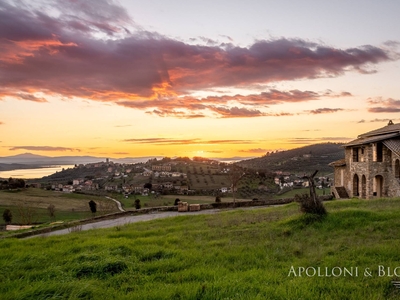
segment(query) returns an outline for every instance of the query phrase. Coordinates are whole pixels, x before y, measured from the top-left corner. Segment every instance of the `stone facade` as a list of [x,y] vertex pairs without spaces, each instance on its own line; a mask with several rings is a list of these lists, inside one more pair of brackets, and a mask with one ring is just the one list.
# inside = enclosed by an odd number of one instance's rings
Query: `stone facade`
[[345,151],[345,159],[329,164],[334,167],[334,185],[331,190],[333,194],[336,198],[346,198],[346,192],[348,198],[356,197],[364,199],[387,197],[400,197],[400,124],[394,124],[390,122],[387,126],[361,135],[356,140],[344,145]]

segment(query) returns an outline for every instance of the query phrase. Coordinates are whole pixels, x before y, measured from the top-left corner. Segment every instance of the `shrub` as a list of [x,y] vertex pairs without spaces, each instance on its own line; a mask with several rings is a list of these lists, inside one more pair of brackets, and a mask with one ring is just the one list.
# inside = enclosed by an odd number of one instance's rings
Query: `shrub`
[[304,213],[309,214],[313,214],[322,216],[327,214],[326,210],[321,200],[320,200],[316,197],[314,200],[313,198],[306,194],[300,195],[296,194],[295,197],[295,201],[299,203],[300,205],[300,210]]
[[97,210],[97,206],[96,202],[95,202],[92,200],[90,201],[89,202],[90,209],[93,214],[95,214]]
[[12,214],[10,210],[9,209],[5,209],[3,213],[3,220],[4,220],[6,224],[10,224],[12,220]]
[[180,202],[180,199],[178,198],[176,198],[174,204],[175,206],[179,204],[178,203]]
[[221,201],[221,197],[220,196],[216,196],[215,201],[216,203],[220,203]]
[[140,199],[136,199],[134,202],[134,205],[136,209],[140,209],[141,208]]

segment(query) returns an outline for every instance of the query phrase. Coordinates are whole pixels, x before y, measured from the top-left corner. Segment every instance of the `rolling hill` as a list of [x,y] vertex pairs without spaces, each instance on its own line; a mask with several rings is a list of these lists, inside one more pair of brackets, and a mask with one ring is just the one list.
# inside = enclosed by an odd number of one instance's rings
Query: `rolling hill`
[[252,169],[265,169],[274,172],[276,171],[291,172],[298,174],[306,173],[305,174],[311,173],[316,170],[319,170],[319,174],[324,173],[332,173],[333,169],[328,164],[336,160],[344,158],[344,151],[342,144],[334,143],[322,143],[320,144],[316,144],[290,150],[273,153],[257,158],[241,161],[237,163],[240,166]]

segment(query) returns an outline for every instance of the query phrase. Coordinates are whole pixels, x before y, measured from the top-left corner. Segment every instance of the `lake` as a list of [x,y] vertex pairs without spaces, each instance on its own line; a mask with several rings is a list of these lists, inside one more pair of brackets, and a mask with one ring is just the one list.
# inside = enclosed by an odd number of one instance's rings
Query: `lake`
[[0,171],[0,178],[2,178],[7,179],[11,177],[14,178],[27,179],[31,179],[42,178],[42,177],[50,175],[60,171],[63,169],[74,168],[74,165],[60,165],[58,166],[51,166],[43,168],[27,169],[17,169],[9,171]]

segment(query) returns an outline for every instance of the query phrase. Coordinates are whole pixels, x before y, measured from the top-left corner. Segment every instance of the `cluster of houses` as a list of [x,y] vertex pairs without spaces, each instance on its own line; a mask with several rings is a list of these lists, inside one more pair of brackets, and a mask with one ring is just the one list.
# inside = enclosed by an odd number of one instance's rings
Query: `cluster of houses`
[[[281,190],[287,188],[305,188],[309,187],[309,182],[306,176],[299,176],[292,174],[288,172],[276,172],[277,176],[274,177],[274,183],[279,186]],[[329,188],[331,184],[331,180],[329,176],[319,176],[321,177],[316,177],[314,178],[316,182],[316,188],[320,189]]]
[[73,181],[72,185],[66,184],[68,185],[62,184],[52,184],[51,187],[52,190],[65,192],[84,191],[89,191],[98,190],[100,185],[92,180],[76,179]]
[[110,183],[105,185],[104,188],[106,191],[110,191],[127,194],[140,194],[145,196],[149,194],[151,191],[156,193],[159,192],[163,192],[167,191],[182,195],[190,193],[188,186],[179,182],[164,182],[161,184],[152,184],[151,187],[146,187],[146,184],[139,185],[129,184],[123,184],[122,186],[118,184],[114,184]]
[[[383,127],[360,135],[354,140],[344,145],[345,158],[331,163],[334,170],[334,179],[324,176],[316,178],[316,188],[330,188],[332,194],[337,198],[349,198],[356,197],[364,199],[370,199],[376,197],[400,197],[400,124],[394,124],[391,120],[388,125]],[[52,184],[52,189],[65,192],[97,190],[101,188],[107,191],[113,191],[127,194],[132,193],[146,195],[153,191],[157,192],[168,191],[178,194],[188,194],[192,192],[187,183],[187,174],[173,171],[173,163],[163,163],[124,165],[107,161],[99,163],[75,166],[75,168],[102,168],[107,171],[100,178],[87,179],[74,179],[71,184],[66,185],[60,184]],[[308,181],[306,177],[298,176],[285,172],[278,172],[274,178],[275,184],[279,185],[280,189],[308,187]],[[163,178],[158,184],[154,184],[150,187],[145,184],[131,184],[125,179],[130,176],[140,176],[158,178]],[[230,187],[221,187],[219,192],[224,193],[232,192]],[[224,168],[221,173],[228,172],[229,168]],[[105,184],[99,184],[103,180]]]

